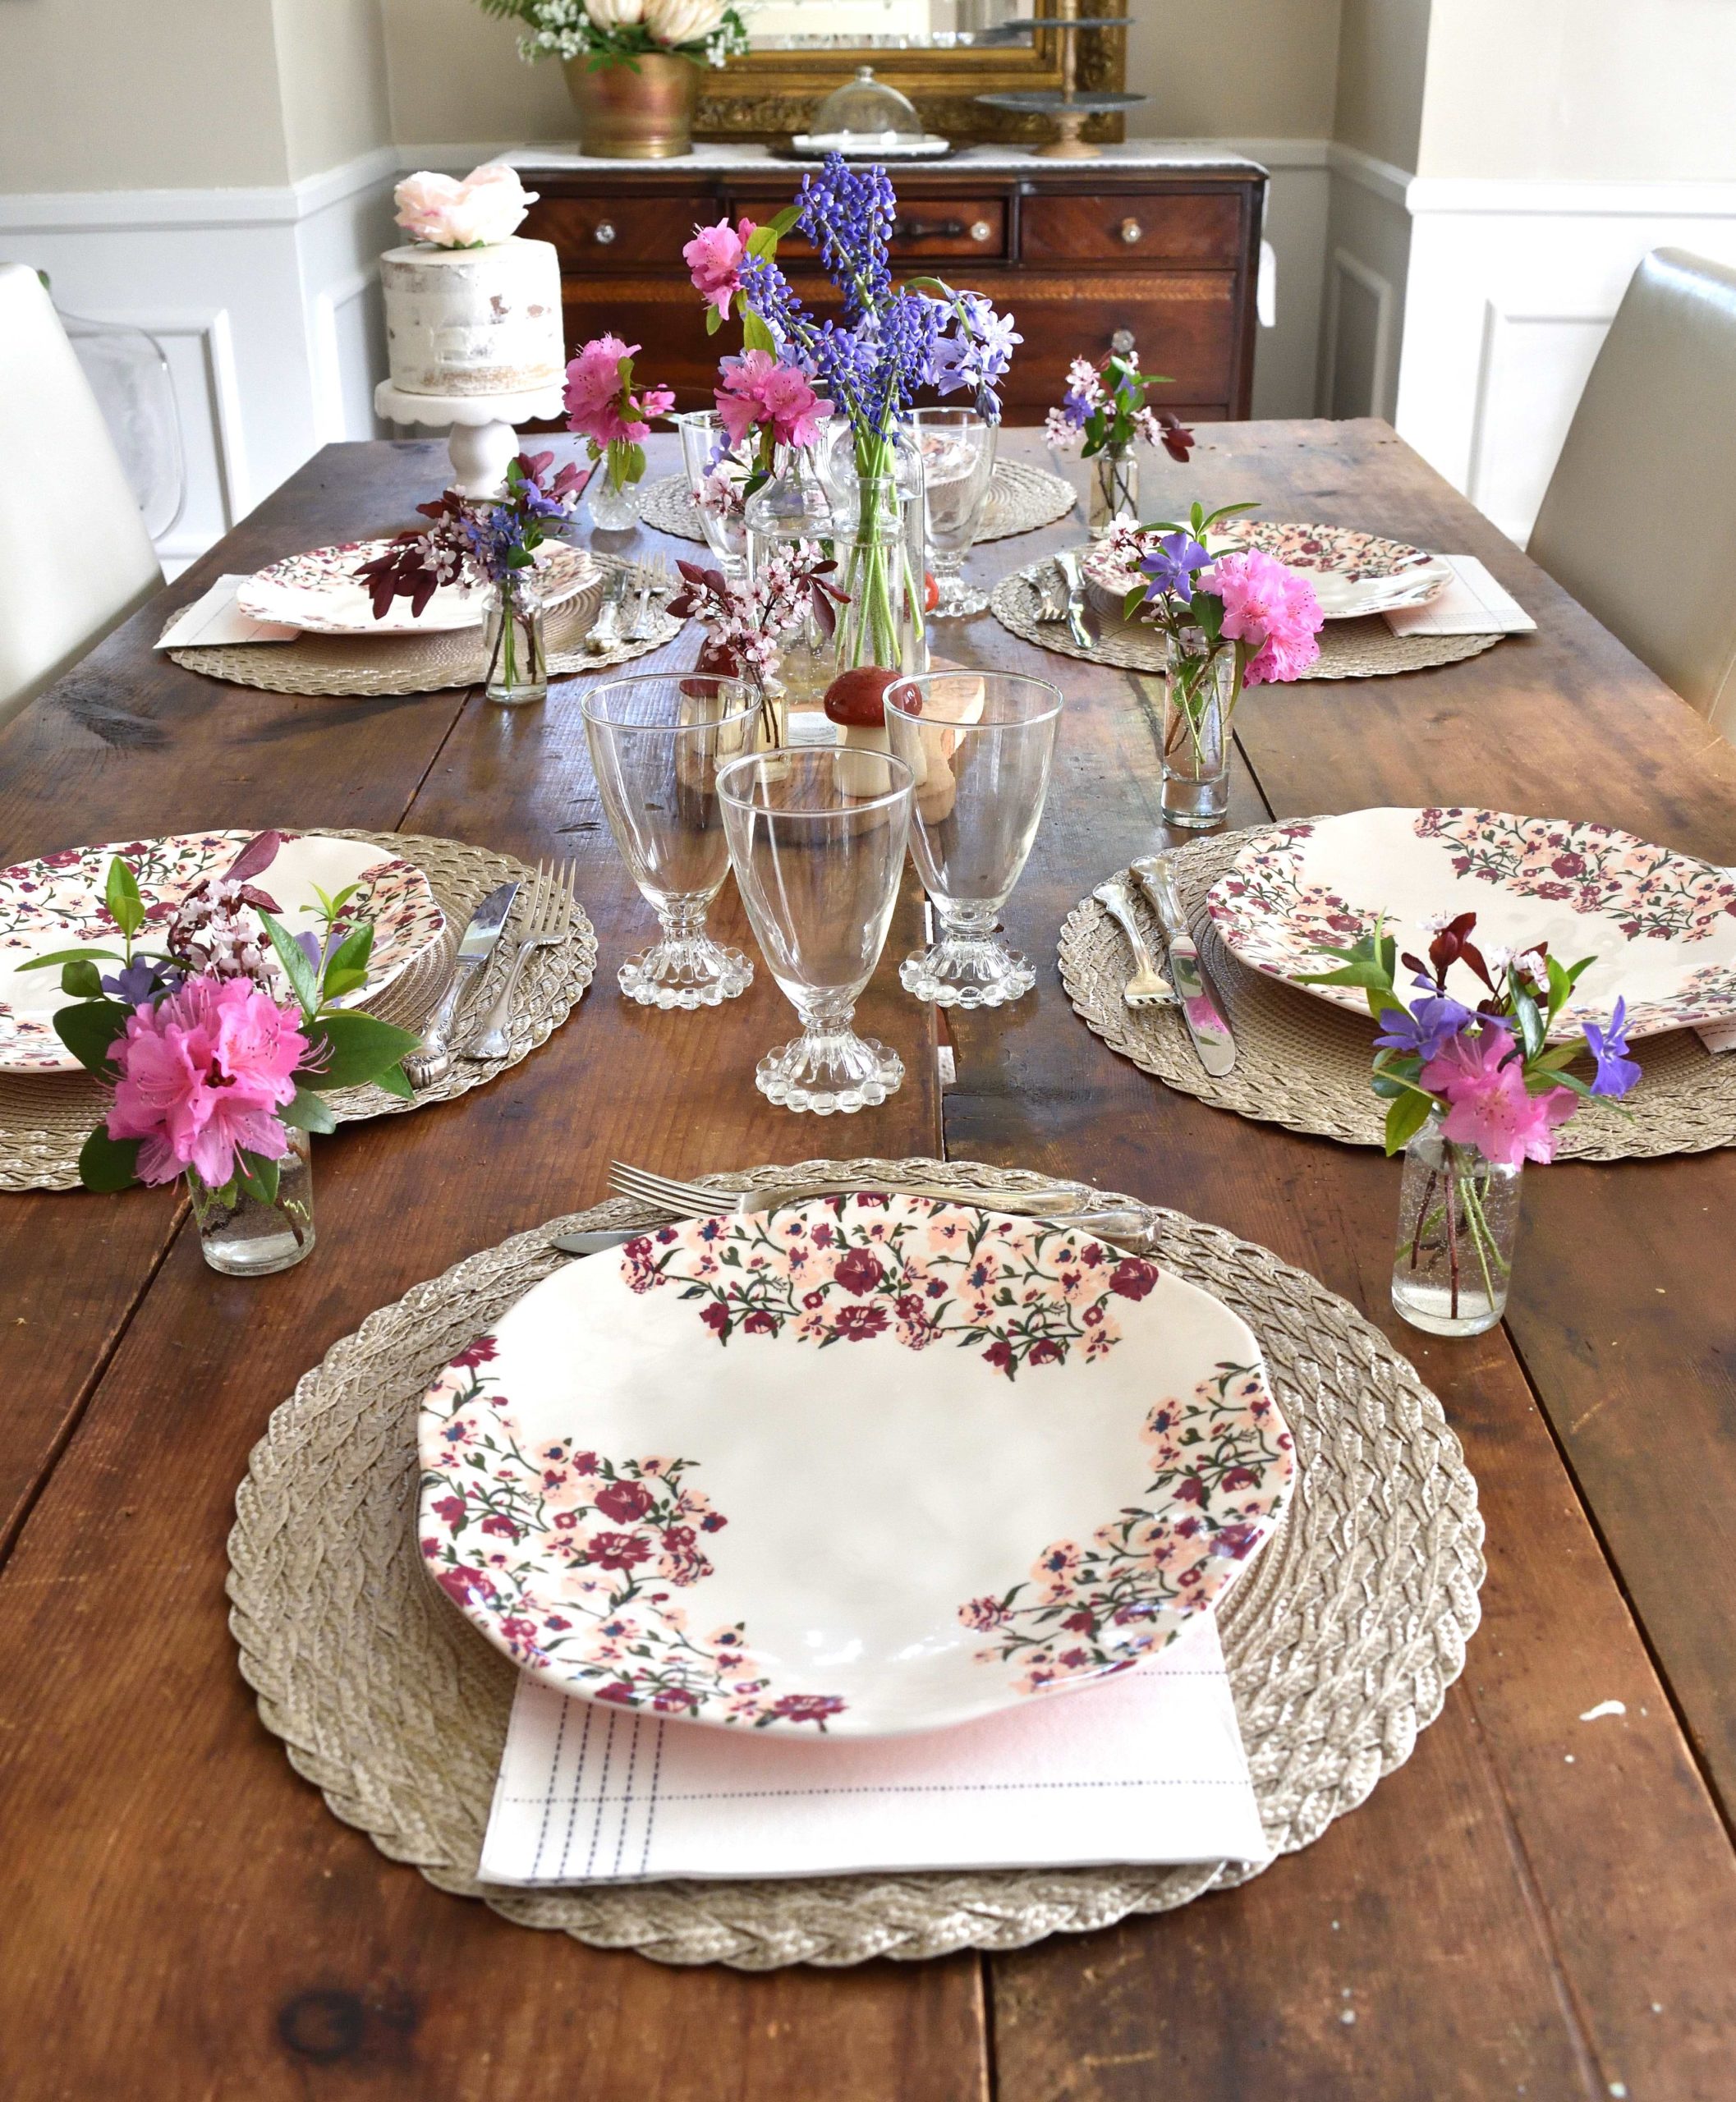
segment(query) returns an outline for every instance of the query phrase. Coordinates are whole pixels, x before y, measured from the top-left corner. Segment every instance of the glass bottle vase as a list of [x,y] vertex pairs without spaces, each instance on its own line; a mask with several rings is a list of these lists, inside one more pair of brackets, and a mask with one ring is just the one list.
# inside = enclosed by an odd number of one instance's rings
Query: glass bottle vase
[[639,522],[639,504],[636,484],[627,478],[628,456],[634,449],[624,441],[612,441],[605,447],[586,487],[585,504],[595,528],[606,532],[623,533],[633,530]]
[[1235,650],[1224,647],[1212,652],[1202,631],[1190,628],[1169,639],[1164,698],[1161,808],[1167,824],[1188,829],[1208,829],[1223,823],[1228,813],[1231,719],[1237,697]]
[[1475,1336],[1496,1325],[1504,1311],[1520,1213],[1522,1165],[1494,1163],[1474,1145],[1444,1137],[1443,1113],[1437,1108],[1409,1141],[1405,1151],[1391,1289],[1394,1308],[1408,1324],[1435,1335],[1457,1337]]
[[495,587],[485,622],[483,640],[485,662],[485,691],[486,700],[502,705],[517,706],[543,701],[548,694],[549,679],[544,630],[544,611],[540,595],[530,585],[508,580]]
[[1107,446],[1090,460],[1091,477],[1088,496],[1087,521],[1091,538],[1102,538],[1116,522],[1138,521],[1138,462],[1137,445],[1132,441]]
[[278,1163],[278,1185],[274,1199],[267,1204],[237,1186],[233,1202],[226,1202],[189,1168],[186,1180],[205,1262],[214,1269],[228,1275],[250,1277],[269,1274],[294,1266],[312,1251],[315,1240],[310,1138],[296,1127],[284,1127],[289,1150]]

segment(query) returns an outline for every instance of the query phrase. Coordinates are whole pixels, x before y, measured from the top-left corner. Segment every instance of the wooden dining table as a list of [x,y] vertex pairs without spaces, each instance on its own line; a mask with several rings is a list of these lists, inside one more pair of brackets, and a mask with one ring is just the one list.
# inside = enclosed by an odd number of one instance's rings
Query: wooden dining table
[[[1062,918],[1103,877],[1164,841],[1151,682],[1026,645],[985,614],[941,631],[950,657],[1053,678],[1067,701],[1048,811],[1006,923],[1038,966],[1037,990],[1010,1009],[939,1016],[901,994],[895,963],[920,938],[921,897],[911,876],[861,1019],[903,1054],[907,1079],[884,1107],[829,1122],[783,1113],[755,1092],[754,1064],[794,1023],[769,975],[719,1012],[659,1013],[622,998],[614,971],[653,931],[599,811],[573,678],[522,711],[457,690],[390,700],[286,696],[212,681],[153,650],[165,618],[216,578],[305,547],[399,528],[445,478],[441,444],[333,445],[0,733],[0,858],[209,826],[402,828],[535,858],[571,856],[601,946],[598,978],[571,1019],[525,1062],[454,1102],[347,1127],[315,1146],[318,1249],[292,1272],[249,1283],[209,1270],[178,1191],[0,1194],[0,2094],[12,2102],[257,2102],[360,2095],[419,2102],[1311,2102],[1633,2097],[1633,2102],[1730,2102],[1736,2081],[1736,1151],[1532,1170],[1505,1324],[1473,1341],[1440,1341],[1399,1324],[1388,1301],[1399,1168],[1380,1155],[1217,1112],[1123,1062],[1073,1015],[1054,961]],[[834,1969],[682,1969],[525,1928],[434,1887],[333,1816],[259,1719],[225,1621],[225,1540],[250,1450],[300,1375],[372,1311],[478,1248],[603,1197],[611,1156],[682,1173],[823,1155],[939,1155],[1079,1176],[1225,1226],[1309,1269],[1380,1325],[1440,1398],[1477,1479],[1488,1532],[1481,1623],[1439,1717],[1362,1805],[1239,1889],[1015,1951]],[[1379,421],[1210,426],[1190,464],[1148,470],[1146,512],[1257,498],[1268,516],[1341,523],[1481,558],[1539,625],[1444,669],[1252,691],[1238,714],[1231,821],[1448,801],[1610,823],[1719,862],[1736,861],[1736,752]],[[969,571],[988,580],[1080,537],[1076,521],[976,549]],[[1036,434],[1008,434],[1009,453],[1038,459]],[[633,551],[695,552],[642,532]],[[733,892],[715,922],[746,936]]]

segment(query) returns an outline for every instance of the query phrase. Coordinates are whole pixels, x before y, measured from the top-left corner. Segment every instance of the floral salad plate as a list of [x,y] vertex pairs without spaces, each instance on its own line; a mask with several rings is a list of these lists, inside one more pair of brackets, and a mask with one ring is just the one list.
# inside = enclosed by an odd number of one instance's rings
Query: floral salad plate
[[420,1407],[420,1548],[433,1581],[520,1668],[567,1692],[679,1719],[743,1729],[870,1737],[945,1727],[1127,1669],[1219,1600],[1279,1521],[1295,1458],[1251,1331],[1217,1299],[1144,1260],[1054,1225],[913,1196],[854,1196],[668,1225],[547,1277],[438,1375]]
[[[0,1071],[56,1072],[80,1069],[53,1029],[52,1015],[66,1003],[57,969],[21,970],[32,958],[80,946],[119,947],[118,933],[103,902],[108,869],[116,855],[126,860],[136,878],[148,920],[139,940],[160,948],[167,920],[198,882],[225,873],[255,833],[221,830],[73,849],[0,869]],[[375,931],[366,982],[339,1003],[360,1006],[375,997],[442,938],[445,919],[421,870],[367,842],[292,833],[253,883],[282,908],[280,917],[292,934],[320,927],[318,890],[333,896],[349,884],[357,886],[343,916],[373,921]]]
[[[458,630],[482,625],[491,595],[487,590],[448,584],[438,588],[420,615],[411,613],[409,599],[394,599],[383,617],[375,618],[367,587],[356,579],[356,570],[387,550],[389,539],[379,538],[314,549],[281,559],[246,579],[237,589],[237,604],[250,618],[292,626],[305,632],[338,635],[383,635]],[[596,566],[586,551],[556,542],[545,542],[536,555],[540,594],[545,608],[563,604],[596,579]]]
[[[1430,602],[1454,573],[1445,558],[1407,544],[1345,527],[1243,519],[1229,521],[1209,535],[1206,544],[1212,553],[1255,547],[1307,575],[1327,620],[1358,617]],[[1119,615],[1127,590],[1143,580],[1136,567],[1128,564],[1113,533],[1083,558],[1083,571],[1098,610]]]
[[[1209,911],[1224,943],[1245,964],[1286,980],[1334,966],[1316,945],[1346,946],[1371,929],[1380,913],[1402,951],[1425,954],[1434,922],[1474,911],[1479,947],[1520,952],[1544,943],[1564,964],[1595,957],[1555,1025],[1556,1040],[1574,1037],[1588,1020],[1606,1026],[1618,996],[1625,1000],[1628,1034],[1637,1038],[1736,1015],[1736,873],[1602,825],[1455,807],[1422,809],[1385,808],[1280,825],[1249,842],[1208,896]],[[1366,998],[1355,987],[1310,985],[1302,989],[1366,1016]],[[1450,969],[1446,989],[1472,1006],[1485,990],[1466,964]]]

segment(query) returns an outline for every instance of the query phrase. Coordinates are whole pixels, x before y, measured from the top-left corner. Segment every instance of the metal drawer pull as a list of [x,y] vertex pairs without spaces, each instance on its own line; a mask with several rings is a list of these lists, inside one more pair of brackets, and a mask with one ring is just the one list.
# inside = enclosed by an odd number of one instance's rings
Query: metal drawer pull
[[612,222],[605,219],[599,223],[594,231],[593,240],[599,245],[611,245],[617,237],[617,231]]
[[1118,229],[1120,237],[1123,243],[1129,246],[1136,245],[1143,238],[1143,228],[1136,218],[1130,217],[1123,220]]
[[[931,238],[959,238],[966,234],[967,229],[962,221],[956,218],[933,222],[919,219],[898,218],[894,221],[892,231],[893,239],[914,241]],[[971,238],[983,239],[990,230],[985,227],[981,234],[971,229]]]
[[969,229],[971,240],[980,243],[991,239],[994,231],[992,225],[987,220],[979,219],[973,223]]

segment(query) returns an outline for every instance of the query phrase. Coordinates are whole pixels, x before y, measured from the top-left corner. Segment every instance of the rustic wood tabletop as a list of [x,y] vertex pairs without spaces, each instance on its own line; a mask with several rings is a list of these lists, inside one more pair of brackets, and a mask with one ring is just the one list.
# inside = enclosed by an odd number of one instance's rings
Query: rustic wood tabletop
[[[1736,1152],[1532,1172],[1506,1326],[1473,1342],[1436,1342],[1395,1323],[1386,1299],[1398,1170],[1378,1155],[1247,1122],[1163,1089],[1086,1033],[1053,965],[1059,921],[1098,879],[1161,839],[1150,690],[1132,675],[1045,654],[983,617],[947,629],[949,655],[1054,677],[1068,703],[1045,827],[1006,920],[1040,968],[1038,990],[1013,1009],[945,1019],[958,1081],[939,1087],[935,1017],[900,994],[893,964],[918,938],[921,900],[910,883],[862,1021],[902,1053],[910,1077],[884,1108],[827,1124],[770,1108],[752,1088],[754,1062],[791,1025],[769,975],[721,1012],[659,1014],[622,1000],[613,973],[652,926],[609,842],[586,756],[575,680],[524,712],[460,691],[388,700],[280,696],[213,682],[152,651],[163,620],[215,578],[305,546],[397,528],[445,477],[440,443],[331,447],[0,735],[0,859],[207,825],[404,828],[528,856],[572,854],[602,948],[597,984],[547,1045],[487,1087],[420,1114],[348,1127],[316,1149],[319,1248],[306,1265],[260,1283],[209,1272],[175,1191],[0,1196],[0,2091],[10,2098],[233,2102],[357,2095],[437,2102],[714,2102],[722,2096],[914,2102],[1246,2102],[1246,2098],[1725,2100],[1736,2089],[1736,1297],[1729,1287]],[[1088,1177],[1220,1223],[1311,1270],[1383,1326],[1440,1396],[1480,1485],[1490,1568],[1466,1670],[1408,1761],[1315,1844],[1229,1894],[1009,1955],[757,1975],[671,1967],[524,1930],[433,1888],[333,1818],[257,1719],[225,1622],[225,1539],[249,1450],[299,1375],[370,1312],[475,1249],[601,1197],[611,1155],[684,1173],[833,1152],[945,1154]],[[1736,859],[1736,754],[1379,422],[1210,426],[1190,467],[1159,464],[1145,509],[1259,497],[1268,516],[1352,524],[1482,558],[1540,624],[1467,663],[1401,677],[1256,690],[1240,709],[1232,821],[1440,801],[1607,821],[1723,862]],[[971,569],[987,580],[1079,536],[1075,522],[979,549]],[[715,920],[746,939],[732,891]]]

